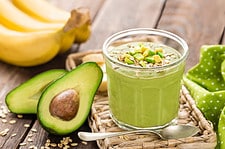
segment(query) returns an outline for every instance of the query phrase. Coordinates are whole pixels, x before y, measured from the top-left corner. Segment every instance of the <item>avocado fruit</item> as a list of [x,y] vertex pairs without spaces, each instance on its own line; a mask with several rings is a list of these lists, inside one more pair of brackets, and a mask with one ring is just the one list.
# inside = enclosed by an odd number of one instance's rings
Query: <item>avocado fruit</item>
[[37,112],[37,107],[39,99],[42,93],[47,86],[55,80],[61,77],[65,74],[67,73],[67,71],[63,69],[50,69],[52,70],[45,71],[41,73],[36,75],[30,79],[24,82],[15,88],[10,91],[6,96],[5,101],[8,108],[12,113],[21,114],[36,114]]
[[50,133],[57,135],[64,135],[69,134],[77,130],[86,120],[88,116],[96,93],[102,81],[103,73],[100,67],[94,62],[87,62],[80,65],[66,74],[62,77],[58,79],[46,88],[39,99],[37,111],[37,117],[40,123],[44,129]]

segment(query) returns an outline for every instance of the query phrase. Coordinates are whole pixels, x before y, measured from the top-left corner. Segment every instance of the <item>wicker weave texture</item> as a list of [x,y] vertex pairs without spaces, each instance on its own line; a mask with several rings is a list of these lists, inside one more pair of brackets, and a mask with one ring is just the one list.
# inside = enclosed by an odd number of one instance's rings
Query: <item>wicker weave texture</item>
[[[180,108],[178,114],[178,124],[187,124],[196,126],[200,128],[201,132],[195,136],[186,138],[165,140],[160,139],[157,135],[153,134],[133,134],[116,137],[108,138],[96,141],[100,149],[105,149],[117,148],[124,149],[152,149],[150,148],[161,149],[165,148],[172,149],[214,149],[217,143],[216,135],[211,124],[204,117],[200,111],[196,106],[194,101],[187,90],[183,85],[180,96]],[[108,99],[107,95],[98,94],[95,98],[92,108],[91,114],[89,120],[89,125],[93,132],[107,132],[124,131],[118,127],[112,120],[110,116],[109,110]]]
[[[108,138],[96,141],[100,149],[106,149],[118,148],[123,149],[166,149],[164,148],[171,149],[215,149],[217,142],[216,133],[214,132],[212,124],[206,120],[204,116],[198,108],[197,108],[194,100],[185,86],[182,86],[180,97],[180,106],[178,114],[178,124],[187,124],[196,126],[200,128],[201,132],[195,136],[186,138],[165,140],[160,139],[157,135],[153,134],[147,134],[149,135],[143,134],[133,134],[116,137]],[[97,93],[91,109],[91,114],[89,118],[89,125],[93,132],[107,132],[124,131],[118,127],[111,119],[109,111],[108,98],[106,93]],[[83,57],[89,54],[102,54],[102,49],[97,49],[95,50],[91,50],[83,52],[75,53],[69,55],[66,61],[66,66],[67,70],[73,69],[82,62]]]

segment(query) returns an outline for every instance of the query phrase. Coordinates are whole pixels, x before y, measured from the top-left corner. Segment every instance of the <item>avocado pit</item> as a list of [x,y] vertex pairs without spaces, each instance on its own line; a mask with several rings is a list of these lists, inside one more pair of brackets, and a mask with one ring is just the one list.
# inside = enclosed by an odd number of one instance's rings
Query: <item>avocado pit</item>
[[68,121],[74,118],[76,115],[79,108],[79,95],[77,91],[73,89],[69,89],[65,90],[56,95],[52,100],[49,107],[49,110],[52,116],[57,117],[63,120]]

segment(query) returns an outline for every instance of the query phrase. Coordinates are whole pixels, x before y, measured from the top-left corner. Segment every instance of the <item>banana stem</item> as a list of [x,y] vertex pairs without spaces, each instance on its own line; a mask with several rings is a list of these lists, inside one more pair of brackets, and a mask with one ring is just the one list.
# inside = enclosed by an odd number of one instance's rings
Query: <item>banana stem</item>
[[65,32],[73,30],[82,26],[86,24],[89,25],[91,24],[90,13],[88,9],[86,8],[77,8],[79,9],[75,9],[71,11],[71,15],[64,27],[64,29],[63,29]]

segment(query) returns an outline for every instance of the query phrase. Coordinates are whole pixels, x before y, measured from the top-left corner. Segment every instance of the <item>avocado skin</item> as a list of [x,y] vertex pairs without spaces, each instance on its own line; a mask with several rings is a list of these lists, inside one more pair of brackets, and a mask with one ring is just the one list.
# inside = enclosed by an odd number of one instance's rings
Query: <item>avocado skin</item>
[[12,113],[19,114],[36,114],[37,112],[37,106],[39,98],[44,89],[52,82],[62,76],[67,73],[67,71],[63,69],[50,69],[52,70],[45,71],[41,73],[36,75],[30,79],[24,82],[13,89],[6,95],[5,101],[8,108]]
[[[43,92],[39,101],[37,111],[38,109],[37,116],[39,122],[45,130],[52,134],[59,135],[66,135],[71,133],[77,130],[86,120],[88,116],[96,93],[102,81],[103,73],[100,67],[94,62],[88,62],[80,65],[74,69],[69,72],[61,78],[57,79],[56,81],[46,88],[44,92]],[[66,90],[71,88],[76,90],[79,94],[79,106],[78,111],[76,115],[72,120],[66,121],[61,119],[57,117],[52,116],[49,110],[50,104],[52,99],[59,93]]]

